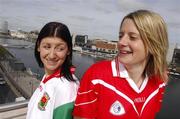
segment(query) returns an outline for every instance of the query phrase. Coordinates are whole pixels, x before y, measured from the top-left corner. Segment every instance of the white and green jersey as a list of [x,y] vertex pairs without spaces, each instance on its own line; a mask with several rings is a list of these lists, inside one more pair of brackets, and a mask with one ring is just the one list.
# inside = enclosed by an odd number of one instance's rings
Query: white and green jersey
[[[59,71],[46,78],[46,76],[44,76],[39,86],[35,91],[30,100],[28,106],[28,110],[26,119],[72,119],[72,113],[74,101],[75,100],[79,84],[80,83],[76,82],[69,81],[64,77],[59,75],[59,72],[61,71]],[[73,73],[73,77],[75,78],[75,76]]]

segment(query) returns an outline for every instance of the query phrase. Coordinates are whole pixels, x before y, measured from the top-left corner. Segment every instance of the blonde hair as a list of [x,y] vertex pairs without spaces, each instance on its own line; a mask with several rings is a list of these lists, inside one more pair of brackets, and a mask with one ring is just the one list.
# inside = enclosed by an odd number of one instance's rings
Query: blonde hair
[[124,17],[122,22],[121,25],[125,19],[132,19],[135,24],[139,32],[145,46],[145,50],[148,55],[149,55],[149,59],[146,65],[145,71],[143,72],[148,74],[148,76],[156,75],[165,80],[165,76],[164,75],[167,68],[167,63],[166,58],[169,45],[168,41],[168,37],[166,24],[162,17],[158,14],[154,12],[146,10],[139,10],[134,12],[133,12]]

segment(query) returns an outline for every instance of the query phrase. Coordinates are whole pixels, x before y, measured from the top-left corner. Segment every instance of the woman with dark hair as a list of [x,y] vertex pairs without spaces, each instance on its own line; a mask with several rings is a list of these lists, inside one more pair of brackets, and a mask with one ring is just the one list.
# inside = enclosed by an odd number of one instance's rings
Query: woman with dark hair
[[78,81],[74,74],[75,69],[72,64],[72,38],[69,30],[67,26],[64,24],[56,22],[50,22],[45,25],[41,30],[36,41],[34,53],[35,53],[35,57],[40,67],[44,68],[45,73],[39,86],[34,93],[31,98],[28,105],[27,119],[72,119],[72,112],[74,100],[75,100],[79,82]]

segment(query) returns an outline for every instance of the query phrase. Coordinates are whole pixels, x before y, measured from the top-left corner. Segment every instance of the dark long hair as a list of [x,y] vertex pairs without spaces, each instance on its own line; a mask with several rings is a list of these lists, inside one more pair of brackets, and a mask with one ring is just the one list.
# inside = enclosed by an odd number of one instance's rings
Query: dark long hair
[[68,28],[65,24],[57,22],[50,22],[46,24],[41,30],[36,41],[35,48],[34,52],[35,56],[37,62],[40,67],[44,67],[43,62],[41,60],[40,56],[40,52],[38,52],[38,47],[39,47],[42,40],[43,39],[46,37],[56,37],[60,38],[65,42],[67,43],[68,49],[70,53],[71,54],[67,55],[65,60],[63,64],[62,63],[61,71],[61,75],[63,75],[67,80],[71,81],[75,81],[71,73],[70,69],[73,65],[72,64],[72,38],[70,32]]

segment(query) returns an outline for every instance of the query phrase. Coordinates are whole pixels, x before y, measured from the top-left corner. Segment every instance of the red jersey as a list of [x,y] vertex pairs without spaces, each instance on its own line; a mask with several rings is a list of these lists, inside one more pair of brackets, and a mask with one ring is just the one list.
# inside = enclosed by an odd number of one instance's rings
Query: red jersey
[[102,61],[93,65],[87,70],[82,79],[80,85],[75,103],[73,115],[79,117],[89,118],[104,119],[154,119],[156,113],[160,110],[161,102],[165,84],[159,78],[154,76],[152,77],[146,77],[143,82],[139,89],[134,82],[129,76],[126,70],[122,64],[118,63],[114,60],[112,61]]

